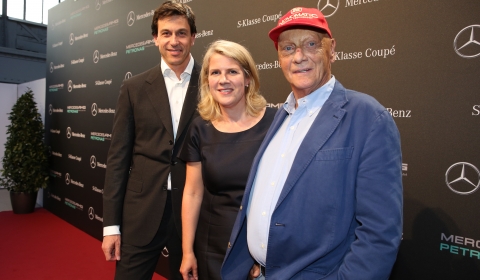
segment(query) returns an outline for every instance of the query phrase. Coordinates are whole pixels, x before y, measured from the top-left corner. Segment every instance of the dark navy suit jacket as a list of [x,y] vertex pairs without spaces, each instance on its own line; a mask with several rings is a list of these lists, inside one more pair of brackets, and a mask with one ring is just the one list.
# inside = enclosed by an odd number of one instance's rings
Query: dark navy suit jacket
[[[367,280],[388,279],[397,255],[402,233],[402,187],[400,135],[393,119],[386,109],[370,96],[346,89],[337,81],[333,90],[305,137],[298,151],[271,218],[266,263],[266,279],[344,279]],[[248,250],[246,234],[247,229],[246,210],[256,172],[263,153],[288,114],[280,108],[263,142],[253,163],[240,210],[233,229],[222,269],[222,279],[245,279],[254,262]]]

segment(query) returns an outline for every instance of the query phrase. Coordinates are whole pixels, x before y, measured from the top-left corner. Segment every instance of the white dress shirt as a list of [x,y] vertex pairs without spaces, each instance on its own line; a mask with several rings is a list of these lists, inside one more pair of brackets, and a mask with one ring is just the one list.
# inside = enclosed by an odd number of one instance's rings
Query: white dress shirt
[[[161,67],[164,78],[167,91],[169,99],[172,122],[174,135],[174,141],[176,138],[176,136],[180,119],[184,101],[188,87],[190,79],[194,64],[194,59],[190,54],[190,59],[188,64],[185,70],[180,76],[180,81],[177,77],[175,73],[162,59],[161,63]],[[171,174],[169,174],[168,179],[168,190],[171,190]]]

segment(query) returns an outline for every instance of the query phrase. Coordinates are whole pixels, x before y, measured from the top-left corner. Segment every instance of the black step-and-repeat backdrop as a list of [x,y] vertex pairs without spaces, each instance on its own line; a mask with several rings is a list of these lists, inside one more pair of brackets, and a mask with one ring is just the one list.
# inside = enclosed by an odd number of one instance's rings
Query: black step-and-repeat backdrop
[[[394,117],[402,136],[404,193],[404,234],[400,252],[391,279],[478,279],[480,272],[480,225],[477,220],[480,210],[480,152],[478,145],[480,137],[480,22],[479,17],[480,1],[390,0],[297,0],[293,1],[263,0],[184,0],[196,13],[198,34],[192,52],[194,58],[200,61],[208,44],[214,40],[225,39],[242,43],[252,52],[261,76],[261,90],[271,107],[278,107],[285,99],[290,89],[280,70],[275,49],[267,34],[287,11],[295,6],[318,7],[326,16],[337,44],[333,74],[345,87],[365,92],[377,98]],[[47,54],[46,140],[51,150],[51,182],[45,198],[45,207],[60,217],[98,239],[102,237],[102,197],[107,153],[110,143],[112,123],[120,86],[123,80],[140,73],[159,63],[160,54],[150,35],[151,16],[162,1],[94,0],[67,0],[49,11]]]

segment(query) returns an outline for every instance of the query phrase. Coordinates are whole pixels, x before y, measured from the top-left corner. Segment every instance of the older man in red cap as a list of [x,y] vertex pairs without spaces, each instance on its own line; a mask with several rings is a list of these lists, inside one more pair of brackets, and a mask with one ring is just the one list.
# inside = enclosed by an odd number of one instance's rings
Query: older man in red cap
[[322,13],[316,9],[297,7],[285,14],[269,34],[277,49],[281,68],[292,90],[285,103],[279,110],[260,148],[252,166],[240,210],[232,232],[222,270],[223,279],[247,279],[344,279],[365,280],[388,279],[397,255],[402,233],[402,188],[400,135],[393,119],[386,109],[371,96],[344,88],[331,73],[331,65],[335,59],[335,41]]

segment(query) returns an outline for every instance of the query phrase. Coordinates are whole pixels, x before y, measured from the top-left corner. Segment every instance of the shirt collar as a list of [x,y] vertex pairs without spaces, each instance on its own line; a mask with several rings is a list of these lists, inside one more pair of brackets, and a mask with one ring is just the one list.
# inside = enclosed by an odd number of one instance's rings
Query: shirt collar
[[299,105],[297,109],[295,107],[296,101],[293,92],[290,93],[286,101],[283,105],[283,109],[289,114],[293,114],[296,110],[302,107],[305,107],[309,115],[311,115],[321,108],[324,104],[330,95],[333,90],[336,80],[334,76],[332,75],[330,80],[325,84],[310,94],[298,100]]
[[[166,63],[162,57],[161,62],[161,66],[162,74],[165,76],[175,75],[175,73],[173,71]],[[194,64],[194,60],[191,54],[190,55],[190,59],[188,64],[184,71],[181,75],[181,77],[183,77],[185,73],[189,75],[191,75],[193,68]]]

